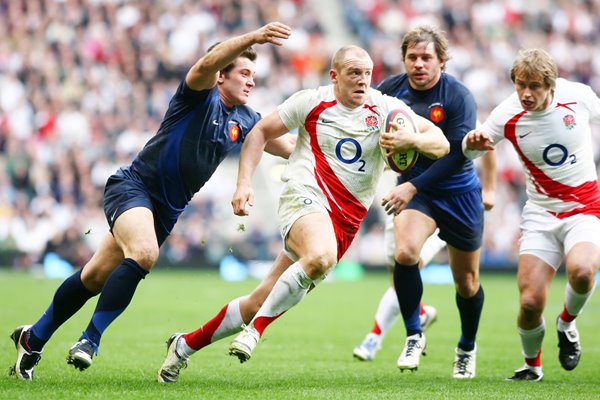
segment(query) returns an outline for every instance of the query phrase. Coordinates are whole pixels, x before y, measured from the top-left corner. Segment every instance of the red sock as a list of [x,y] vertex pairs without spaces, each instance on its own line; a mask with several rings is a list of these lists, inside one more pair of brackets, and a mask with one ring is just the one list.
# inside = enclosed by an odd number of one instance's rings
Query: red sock
[[285,313],[285,312],[281,313],[281,314],[271,317],[264,316],[258,317],[254,320],[253,324],[255,329],[257,330],[261,337],[262,337],[264,331],[268,325],[269,325],[275,320]]
[[186,342],[189,347],[195,350],[199,350],[204,347],[211,343],[212,336],[223,320],[225,316],[228,307],[227,303],[219,312],[219,313],[206,323],[198,329],[183,336]]
[[381,329],[377,322],[375,322],[372,329],[370,333],[377,334],[377,335],[381,335]]
[[535,358],[525,358],[525,361],[528,366],[537,367],[541,367],[541,349],[540,349],[537,354]]
[[564,305],[562,313],[560,314],[560,318],[565,322],[571,322],[577,317],[568,313],[566,306],[567,305]]
[[422,303],[420,303],[420,315],[424,315],[426,312],[425,307],[424,309],[424,304]]

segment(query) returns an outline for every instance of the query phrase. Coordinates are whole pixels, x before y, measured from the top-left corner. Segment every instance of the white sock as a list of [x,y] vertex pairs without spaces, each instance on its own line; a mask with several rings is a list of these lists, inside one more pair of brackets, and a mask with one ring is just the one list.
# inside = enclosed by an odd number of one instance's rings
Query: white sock
[[184,338],[182,336],[178,341],[176,347],[176,351],[178,355],[186,359],[192,355],[198,350],[195,350],[188,346]]
[[588,301],[591,297],[594,291],[594,287],[593,289],[586,293],[582,294],[575,292],[571,285],[567,282],[565,290],[565,306],[567,311],[570,315],[575,316],[579,315]]
[[243,321],[240,309],[240,302],[243,297],[239,297],[229,302],[225,315],[221,323],[215,331],[212,336],[211,343],[212,343],[225,337],[230,336],[239,332],[242,330]]
[[520,337],[522,349],[522,353],[525,358],[536,358],[538,353],[541,348],[543,340],[545,333],[545,322],[543,319],[541,325],[533,329],[529,330],[525,330],[521,328],[518,328],[518,332]]
[[383,295],[379,303],[375,316],[375,321],[379,327],[381,332],[380,336],[382,339],[395,323],[398,319],[400,314],[400,309],[398,299],[394,288],[389,287]]
[[446,242],[439,238],[438,234],[435,233],[427,239],[423,246],[421,250],[420,256],[423,266],[428,265],[435,256],[441,250],[446,246]]
[[[189,335],[198,335],[202,338],[201,341],[205,343],[207,342],[212,343],[223,338],[237,333],[241,331],[243,322],[240,309],[240,301],[243,297],[239,297],[229,302],[226,308],[225,313],[219,324],[213,332],[209,331],[214,328],[214,320],[218,321],[218,314],[200,328]],[[199,350],[191,348],[183,337],[183,340],[179,340],[177,344],[177,353],[181,356],[187,358]],[[199,340],[197,338],[190,340]]]
[[253,324],[258,317],[275,317],[280,315],[300,302],[304,297],[313,281],[306,274],[298,262],[296,262],[289,267],[279,278],[276,282],[267,298],[250,323]]

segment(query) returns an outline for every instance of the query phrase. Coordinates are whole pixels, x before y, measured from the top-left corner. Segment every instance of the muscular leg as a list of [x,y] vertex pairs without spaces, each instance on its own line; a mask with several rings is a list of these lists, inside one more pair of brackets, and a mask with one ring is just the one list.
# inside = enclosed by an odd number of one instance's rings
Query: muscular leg
[[408,337],[421,332],[419,316],[420,312],[420,305],[423,292],[423,288],[419,268],[420,252],[427,238],[432,235],[436,228],[435,220],[416,210],[403,210],[394,220],[395,243],[396,247],[395,254],[395,265],[393,275],[395,288]]
[[242,324],[248,324],[255,315],[264,302],[277,280],[281,275],[293,262],[282,252],[281,252],[276,259],[272,268],[269,273],[253,291],[249,295],[235,299],[227,304],[213,317],[199,328],[182,336],[183,340],[179,340],[177,344],[177,351],[179,355],[187,358],[194,353],[204,347],[216,341],[228,336],[238,333],[242,330]]
[[455,284],[456,294],[456,303],[458,308],[461,321],[461,336],[457,347],[465,351],[472,351],[475,347],[475,342],[484,300],[484,294],[479,279],[479,260],[480,250],[469,252],[462,251],[452,246],[448,246],[449,259]]
[[527,365],[537,367],[541,367],[541,359],[540,354],[543,338],[545,334],[545,323],[543,317],[543,313],[547,301],[548,289],[551,282],[555,274],[555,270],[548,264],[539,258],[529,254],[523,254],[519,257],[518,274],[518,285],[520,296],[520,306],[517,320],[522,349],[522,352],[525,357]]
[[263,304],[256,314],[251,323],[261,335],[268,325],[303,299],[311,286],[324,277],[327,273],[337,263],[337,240],[330,217],[324,213],[312,213],[299,218],[292,226],[286,240],[286,245],[288,249],[298,256],[298,261],[293,264],[280,276]]
[[[154,225],[153,215],[149,209],[139,207],[128,210],[119,216],[113,227],[113,234],[115,243],[109,242],[113,262],[118,258],[123,257],[121,262],[111,272],[107,265],[102,263],[102,258],[92,259],[93,263],[86,265],[82,273],[82,280],[97,290],[103,280],[105,282],[94,313],[86,329],[80,339],[85,339],[89,341],[97,352],[101,337],[106,328],[124,311],[131,301],[138,284],[150,270],[158,257],[159,251]],[[120,250],[116,250],[115,244]]]
[[563,312],[560,318],[565,322],[571,322],[581,311],[591,296],[595,286],[595,275],[597,270],[600,265],[600,247],[588,242],[577,243],[566,255],[566,269],[568,282],[565,295],[565,303]]
[[32,326],[29,344],[34,351],[40,351],[56,330],[73,315],[92,297],[99,293],[110,272],[122,261],[123,256],[111,234],[107,234],[101,243],[97,251],[84,267],[65,280],[57,289],[48,308],[36,323]]

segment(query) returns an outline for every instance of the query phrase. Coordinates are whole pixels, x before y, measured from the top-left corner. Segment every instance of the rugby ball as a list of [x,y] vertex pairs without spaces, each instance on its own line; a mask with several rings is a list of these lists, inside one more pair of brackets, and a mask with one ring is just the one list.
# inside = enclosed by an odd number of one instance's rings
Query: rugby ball
[[[393,153],[393,154],[387,157],[385,148],[381,148],[381,150],[388,166],[394,171],[398,173],[406,173],[411,169],[417,160],[419,153],[412,149],[405,151]],[[418,133],[418,129],[416,123],[408,112],[403,109],[394,109],[388,113],[383,128],[385,132],[390,132],[391,128],[389,124],[392,120],[401,127],[406,126],[415,133]]]

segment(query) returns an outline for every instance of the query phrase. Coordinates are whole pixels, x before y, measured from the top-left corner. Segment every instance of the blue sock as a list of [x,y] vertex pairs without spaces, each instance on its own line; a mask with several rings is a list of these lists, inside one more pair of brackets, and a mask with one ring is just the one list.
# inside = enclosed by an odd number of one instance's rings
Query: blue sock
[[461,322],[461,336],[458,345],[458,347],[465,351],[472,351],[474,348],[481,314],[484,302],[484,292],[482,286],[480,285],[479,289],[475,295],[470,298],[463,298],[456,292],[456,303],[459,311]]
[[43,347],[59,327],[79,310],[95,294],[89,291],[83,284],[81,280],[81,270],[79,270],[69,277],[58,287],[48,308],[36,323],[31,327],[31,334],[28,341],[30,348],[35,351],[41,351]]
[[97,354],[101,337],[106,328],[124,311],[131,301],[139,282],[149,273],[132,259],[126,258],[110,275],[105,283],[92,318],[88,326],[80,338],[90,340]]
[[393,275],[395,290],[399,301],[401,313],[403,317],[405,326],[407,333],[407,337],[418,333],[422,333],[419,316],[421,299],[423,294],[423,286],[420,274],[418,263],[413,265],[403,265],[396,262]]

